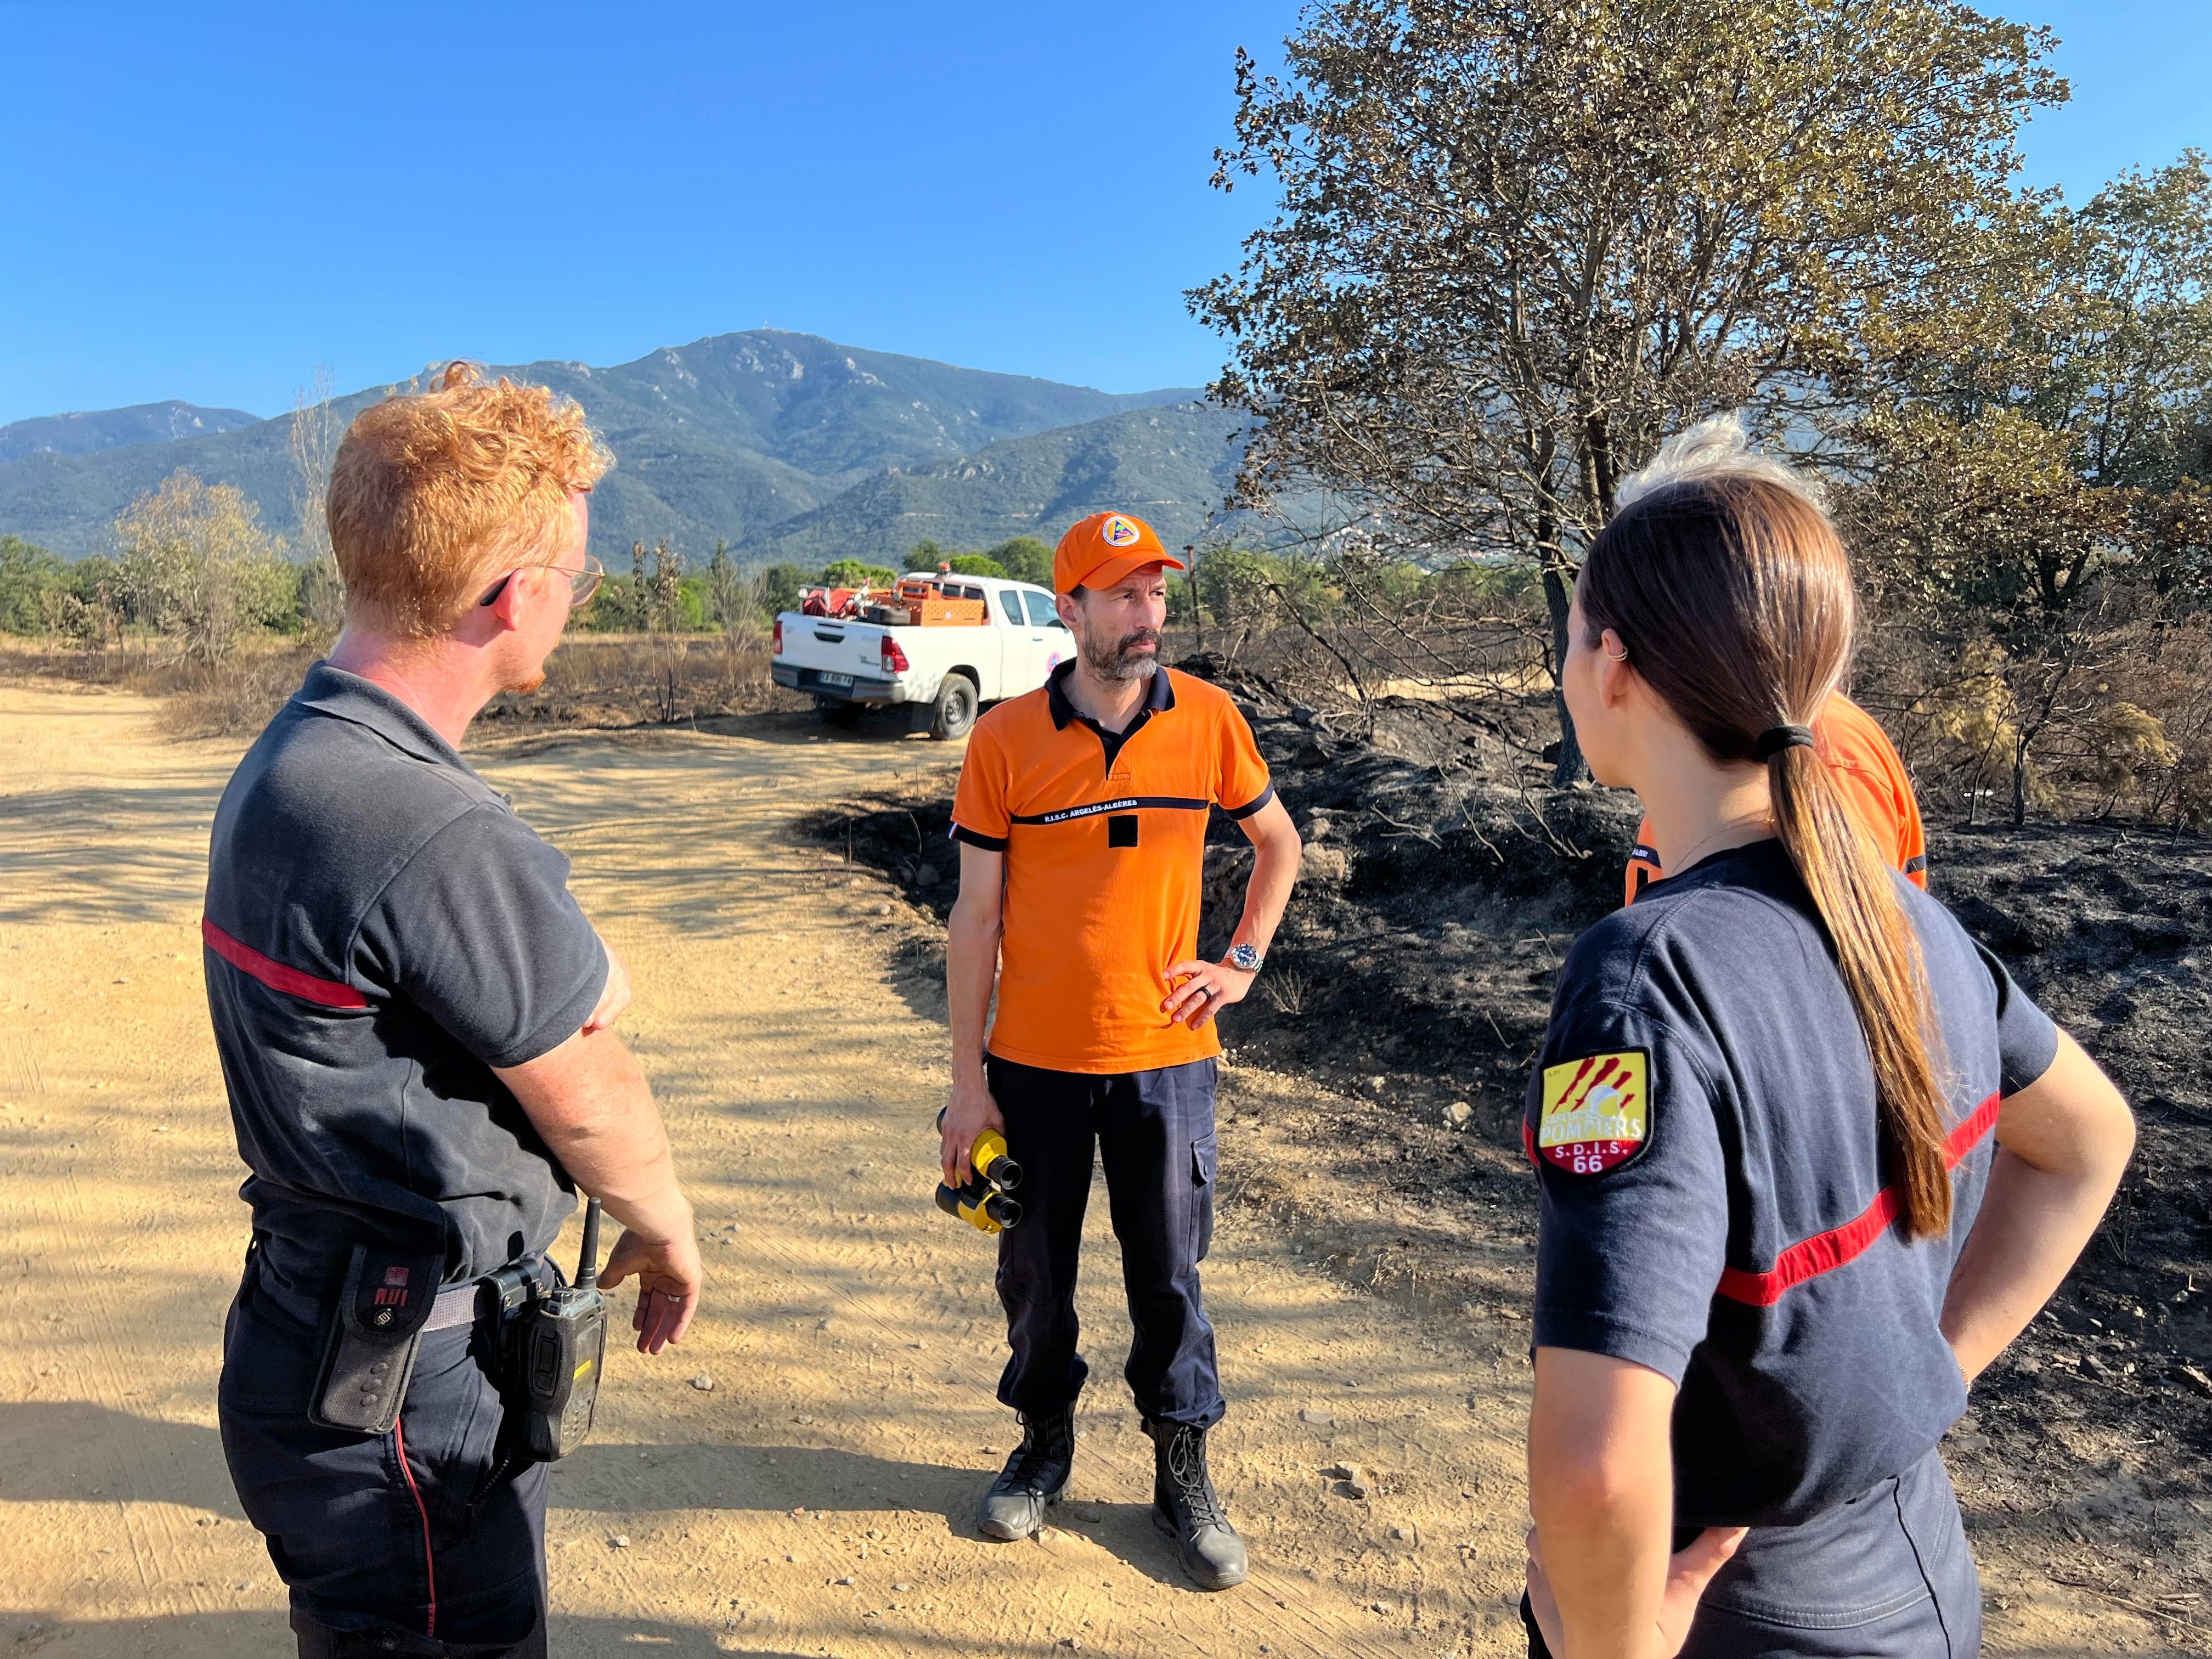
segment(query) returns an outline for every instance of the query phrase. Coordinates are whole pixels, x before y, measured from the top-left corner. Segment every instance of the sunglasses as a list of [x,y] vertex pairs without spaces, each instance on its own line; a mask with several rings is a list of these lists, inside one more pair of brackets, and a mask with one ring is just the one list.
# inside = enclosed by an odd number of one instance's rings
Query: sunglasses
[[545,568],[557,571],[569,577],[571,587],[570,605],[572,609],[580,609],[588,605],[598,591],[605,574],[604,566],[594,556],[583,555],[580,569],[557,564],[524,566],[506,573],[478,601],[479,606],[488,607],[496,602],[514,576],[523,568]]

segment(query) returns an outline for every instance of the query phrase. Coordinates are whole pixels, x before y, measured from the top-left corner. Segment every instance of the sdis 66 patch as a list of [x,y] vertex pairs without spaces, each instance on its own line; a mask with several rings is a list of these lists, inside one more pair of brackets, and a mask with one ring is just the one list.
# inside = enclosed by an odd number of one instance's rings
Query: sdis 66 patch
[[1650,1122],[1649,1051],[1641,1048],[1596,1055],[1546,1067],[1542,1078],[1542,1115],[1536,1139],[1538,1157],[1561,1170],[1579,1175],[1599,1175],[1633,1158],[1647,1142]]

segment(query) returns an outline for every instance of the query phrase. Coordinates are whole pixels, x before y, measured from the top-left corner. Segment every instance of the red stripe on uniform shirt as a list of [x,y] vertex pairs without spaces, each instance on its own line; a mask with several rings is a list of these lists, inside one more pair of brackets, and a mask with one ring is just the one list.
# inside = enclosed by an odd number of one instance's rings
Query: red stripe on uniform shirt
[[[1772,1306],[1793,1285],[1847,1264],[1866,1250],[1895,1220],[1902,1203],[1897,1188],[1885,1188],[1863,1213],[1850,1223],[1784,1249],[1770,1271],[1752,1273],[1731,1267],[1723,1270],[1718,1287],[1719,1294],[1753,1306]],[[1946,1138],[1946,1167],[1954,1167],[1990,1133],[1997,1121],[2001,1097],[1994,1092]]]
[[204,916],[202,924],[203,939],[209,947],[233,966],[274,990],[328,1007],[357,1009],[368,1006],[365,995],[348,984],[316,978],[276,962],[237,940]]

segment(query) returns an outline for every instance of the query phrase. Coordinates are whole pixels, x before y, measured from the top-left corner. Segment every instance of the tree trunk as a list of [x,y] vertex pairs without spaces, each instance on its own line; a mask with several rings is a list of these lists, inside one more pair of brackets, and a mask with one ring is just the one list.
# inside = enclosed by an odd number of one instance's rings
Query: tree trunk
[[1550,667],[1554,682],[1554,699],[1560,736],[1559,752],[1552,781],[1553,787],[1567,787],[1581,781],[1585,773],[1584,763],[1564,693],[1564,668],[1569,644],[1569,617],[1572,596],[1563,568],[1556,560],[1547,559],[1541,574],[1551,629]]
[[2028,738],[2024,734],[2015,738],[2015,751],[2013,772],[2013,823],[2015,828],[2023,827],[2025,820],[2027,763],[2028,746]]

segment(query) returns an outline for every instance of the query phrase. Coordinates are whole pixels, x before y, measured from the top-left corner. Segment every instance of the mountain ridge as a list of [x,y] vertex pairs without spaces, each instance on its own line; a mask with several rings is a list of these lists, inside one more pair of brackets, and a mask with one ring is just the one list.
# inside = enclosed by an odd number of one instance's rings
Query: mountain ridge
[[913,544],[926,538],[945,546],[984,546],[1024,533],[1054,542],[1067,525],[1098,510],[1120,509],[1146,519],[1170,547],[1194,538],[1206,528],[1227,495],[1243,448],[1235,441],[1249,418],[1243,413],[1192,402],[1121,411],[1093,421],[999,441],[963,457],[917,469],[885,470],[822,504],[750,537],[735,550],[745,565],[785,562],[815,565],[845,555],[894,565]]
[[163,442],[209,432],[228,431],[258,422],[263,418],[241,410],[204,406],[173,399],[99,410],[75,411],[27,418],[0,426],[0,464],[35,453],[79,454],[145,443]]
[[[773,526],[820,509],[845,491],[896,473],[926,471],[1002,442],[1193,398],[1188,387],[1121,394],[843,345],[811,335],[761,329],[709,337],[606,368],[556,359],[490,370],[546,385],[580,403],[618,460],[595,495],[592,545],[603,558],[626,552],[631,540],[666,538],[699,560],[720,539],[737,546],[760,542]],[[106,550],[114,518],[133,496],[179,467],[242,489],[270,529],[296,538],[296,487],[287,451],[289,416],[216,432],[66,454],[46,449],[0,463],[0,533],[12,532],[70,557]],[[360,390],[331,400],[341,422],[397,386]],[[878,552],[886,526],[874,526],[868,551]]]

